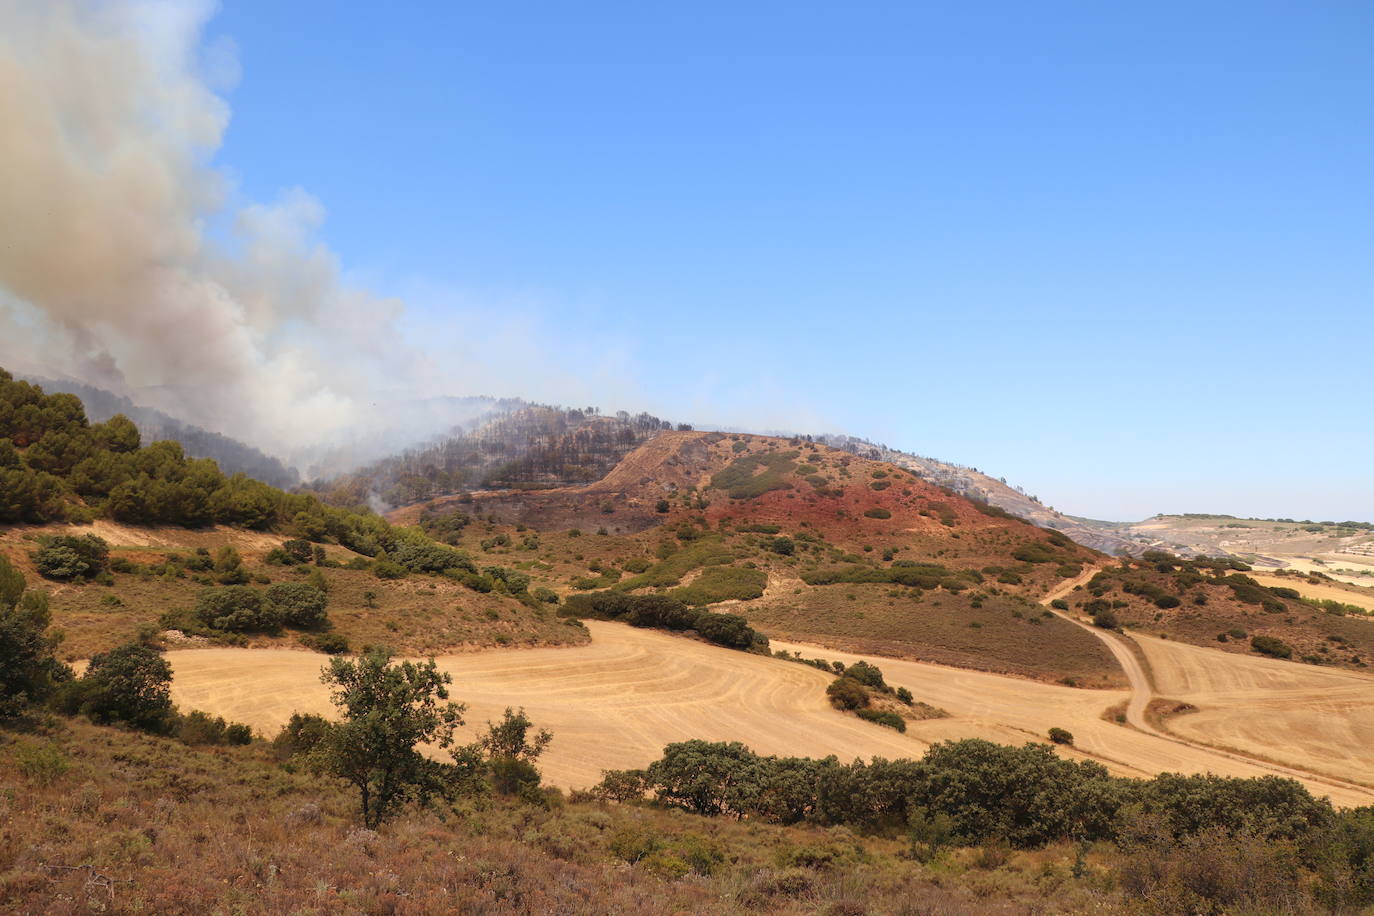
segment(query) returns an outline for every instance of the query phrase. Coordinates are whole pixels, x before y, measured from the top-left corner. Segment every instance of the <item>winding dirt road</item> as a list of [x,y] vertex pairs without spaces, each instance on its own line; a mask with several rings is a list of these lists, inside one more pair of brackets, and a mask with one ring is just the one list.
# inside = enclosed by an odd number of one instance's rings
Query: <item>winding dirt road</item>
[[[1091,632],[1108,647],[1127,675],[1131,693],[1126,710],[1127,725],[1147,735],[1182,746],[1215,759],[1257,767],[1271,774],[1297,779],[1319,794],[1330,794],[1333,799],[1370,797],[1374,788],[1374,678],[1350,672],[1333,672],[1265,659],[1252,658],[1133,634],[1154,669],[1160,672],[1170,698],[1201,707],[1201,711],[1178,718],[1173,726],[1180,734],[1157,729],[1148,719],[1147,710],[1156,693],[1143,664],[1119,636],[1052,607],[1051,612]],[[1098,570],[1090,569],[1054,589],[1041,600],[1046,607],[1089,581]]]

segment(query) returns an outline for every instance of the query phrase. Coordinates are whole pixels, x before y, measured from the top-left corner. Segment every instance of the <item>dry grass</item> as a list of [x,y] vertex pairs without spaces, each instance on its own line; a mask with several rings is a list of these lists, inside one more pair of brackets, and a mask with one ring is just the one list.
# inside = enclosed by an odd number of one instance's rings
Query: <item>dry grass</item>
[[[846,829],[784,828],[645,808],[557,802],[549,810],[495,800],[408,814],[376,833],[356,829],[351,798],[338,788],[272,764],[258,747],[198,751],[164,740],[72,722],[42,735],[0,736],[0,911],[65,915],[83,913],[536,913],[833,912],[1018,913],[1119,912],[1120,901],[1098,876],[1115,856],[1109,851],[1094,852],[1084,880],[1069,877],[1073,851],[1063,847],[1010,855],[996,868],[979,867],[977,850],[959,850],[937,865],[921,866],[904,857],[905,841],[856,836]],[[719,862],[701,875],[683,869],[694,851],[715,850]],[[62,765],[48,770],[19,766],[37,751]],[[630,866],[626,852],[647,846],[658,850]]]
[[[504,646],[577,645],[587,642],[586,632],[557,619],[552,607],[531,608],[509,597],[493,593],[481,594],[444,577],[413,575],[401,580],[379,580],[368,570],[325,568],[320,570],[329,586],[329,615],[335,631],[347,638],[353,647],[382,643],[403,654],[420,655]],[[50,594],[54,627],[66,634],[59,653],[68,660],[82,659],[133,639],[141,626],[154,625],[165,612],[193,608],[202,585],[188,576],[177,578],[136,573],[114,573],[114,585],[48,582],[39,577],[29,556],[38,534],[56,529],[0,529],[0,549],[24,572],[31,587],[46,588]],[[113,542],[111,555],[139,564],[161,563],[167,554],[232,544],[241,552],[248,573],[277,582],[303,581],[311,568],[266,565],[262,557],[283,538],[232,530],[139,529],[103,523],[95,529]],[[250,646],[299,647],[299,633],[273,637],[256,635],[249,638]],[[331,561],[345,563],[358,555],[336,545],[327,549]],[[510,565],[495,556],[478,560],[484,564]]]
[[970,592],[954,594],[941,590],[925,592],[874,585],[835,585],[803,588],[800,594],[778,596],[776,600],[755,603],[745,611],[753,623],[771,636],[843,647],[855,652],[906,658],[987,671],[1097,687],[1124,686],[1125,680],[1109,652],[1092,635],[1058,617],[1044,616],[1042,608],[1011,596],[988,596],[976,608]]

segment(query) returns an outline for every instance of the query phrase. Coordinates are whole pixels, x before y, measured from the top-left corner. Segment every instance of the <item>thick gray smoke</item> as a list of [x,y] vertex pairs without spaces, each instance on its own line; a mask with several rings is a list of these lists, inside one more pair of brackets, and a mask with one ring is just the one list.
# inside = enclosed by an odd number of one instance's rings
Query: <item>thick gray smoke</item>
[[[421,390],[427,361],[404,346],[396,325],[403,306],[345,283],[335,256],[314,238],[323,210],[305,191],[290,191],[271,204],[227,205],[235,196],[229,180],[209,164],[229,120],[228,106],[210,87],[233,69],[232,56],[202,54],[201,31],[214,6],[207,2],[150,2],[146,0],[0,0],[0,364],[16,370],[79,378],[281,453],[355,423],[389,392]],[[211,236],[208,225],[230,227]]]

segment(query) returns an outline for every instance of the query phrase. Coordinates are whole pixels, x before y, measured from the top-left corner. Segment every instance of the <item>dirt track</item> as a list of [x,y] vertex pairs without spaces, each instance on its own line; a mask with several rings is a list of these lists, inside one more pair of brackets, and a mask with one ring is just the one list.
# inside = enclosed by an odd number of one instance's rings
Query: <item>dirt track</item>
[[[1167,770],[1253,776],[1272,772],[1262,766],[1103,721],[1102,711],[1128,697],[1126,691],[1076,689],[971,671],[889,659],[879,661],[890,682],[953,714],[950,718],[913,723],[905,736],[829,709],[823,692],[829,676],[806,666],[717,648],[686,639],[616,624],[589,622],[594,638],[591,646],[561,649],[502,650],[439,659],[454,676],[454,697],[469,704],[468,732],[509,705],[526,707],[535,722],[556,734],[542,765],[549,782],[571,788],[594,784],[603,769],[641,766],[658,756],[664,744],[693,737],[742,741],[762,753],[841,757],[918,757],[929,742],[975,736],[1012,744],[1044,739],[1049,726],[1065,727],[1074,733],[1078,750],[1065,753],[1090,755],[1124,775],[1145,775]],[[317,679],[323,656],[282,650],[213,649],[169,652],[175,672],[173,699],[186,709],[204,709],[273,733],[292,711],[330,712],[326,691]],[[1341,804],[1372,804],[1374,793],[1306,780],[1311,788]],[[776,644],[812,656],[853,661],[859,656],[825,649]]]
[[[1350,672],[1324,670],[1274,660],[1239,656],[1132,633],[1151,666],[1154,682],[1132,650],[1117,636],[1055,609],[1055,613],[1088,630],[1104,642],[1122,666],[1132,687],[1126,715],[1128,725],[1161,743],[1173,744],[1193,759],[1193,767],[1234,775],[1276,775],[1299,779],[1317,794],[1328,794],[1340,804],[1362,805],[1374,785],[1374,678]],[[1145,713],[1156,694],[1198,706],[1200,710],[1170,720],[1166,731],[1155,727]],[[1090,569],[1044,596],[1045,606],[1090,580],[1097,570]]]

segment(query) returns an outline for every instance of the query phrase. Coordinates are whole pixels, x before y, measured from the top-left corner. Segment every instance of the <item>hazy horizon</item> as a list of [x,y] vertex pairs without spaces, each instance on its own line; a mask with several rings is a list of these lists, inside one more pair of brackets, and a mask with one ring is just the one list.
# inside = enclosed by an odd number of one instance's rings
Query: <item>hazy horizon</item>
[[72,2],[0,4],[0,103],[10,115],[0,153],[0,366],[105,386],[278,454],[358,425],[379,400],[479,394],[652,413],[679,423],[850,434],[1003,477],[1065,513],[1117,521],[1176,511],[1320,519],[1374,519],[1369,473],[1370,305],[1374,62],[1365,47],[1374,12],[1353,3],[1302,11],[1267,3],[1236,17],[1179,3],[1127,10],[1072,3],[1043,8],[777,5],[432,7],[382,15],[372,6],[314,3]]

